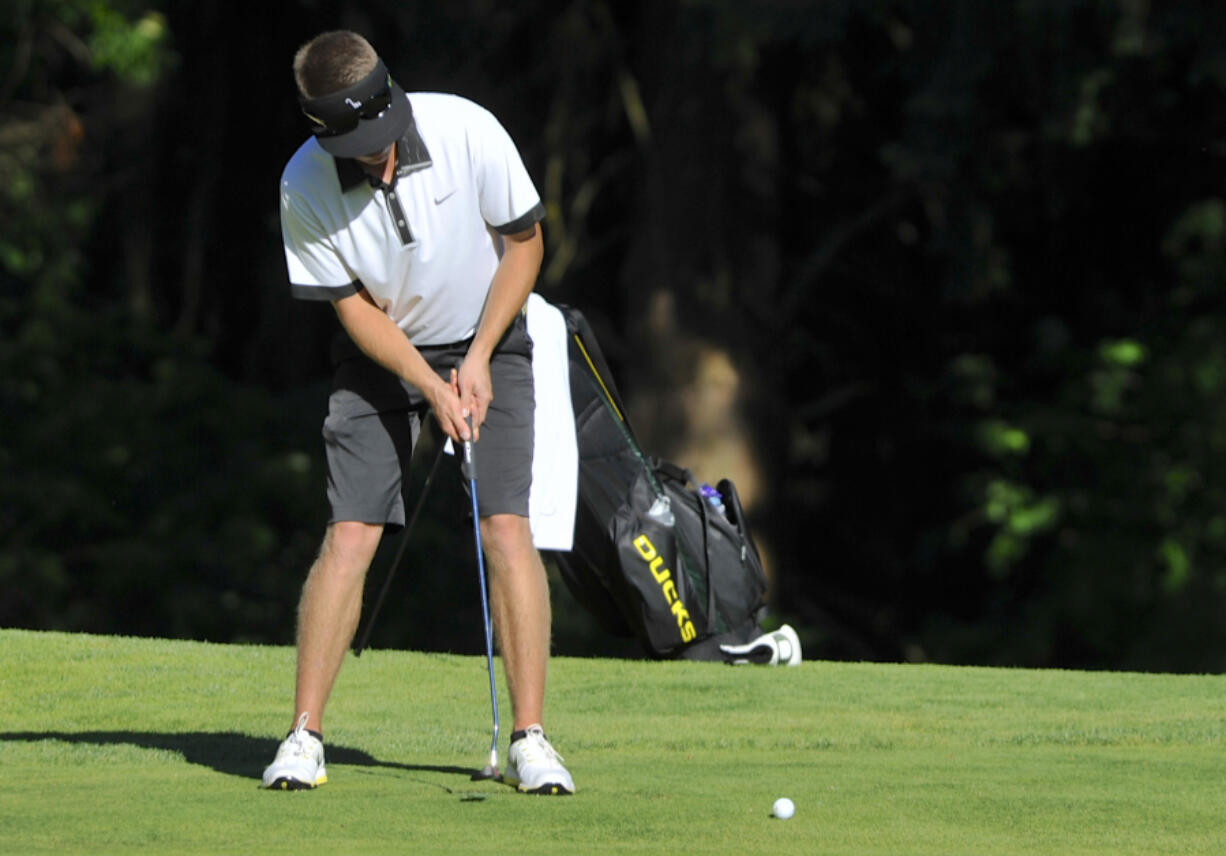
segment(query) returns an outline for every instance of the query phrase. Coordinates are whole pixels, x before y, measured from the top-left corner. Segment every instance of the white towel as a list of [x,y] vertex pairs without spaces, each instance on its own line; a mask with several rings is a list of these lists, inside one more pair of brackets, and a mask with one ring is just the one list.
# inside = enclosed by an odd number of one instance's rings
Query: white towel
[[539,549],[566,551],[572,550],[578,486],[578,446],[570,391],[567,328],[562,312],[534,292],[527,300],[527,330],[533,342],[532,363],[535,389],[534,452],[529,510],[530,524],[535,546]]
[[[529,500],[529,519],[534,545],[539,549],[566,551],[572,550],[578,486],[578,449],[572,400],[570,394],[568,340],[565,320],[562,312],[533,292],[527,300],[527,330],[533,342],[532,364],[535,397],[532,481]],[[451,440],[447,439],[444,446],[447,454],[456,454]]]

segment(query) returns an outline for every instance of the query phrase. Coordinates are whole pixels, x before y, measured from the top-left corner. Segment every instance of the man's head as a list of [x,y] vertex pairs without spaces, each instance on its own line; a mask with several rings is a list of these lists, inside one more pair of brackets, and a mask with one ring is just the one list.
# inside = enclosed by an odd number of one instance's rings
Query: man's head
[[294,58],[293,68],[303,112],[311,121],[313,131],[322,148],[337,157],[356,157],[384,150],[404,134],[412,121],[412,113],[403,91],[391,78],[375,50],[363,37],[350,31],[333,31],[321,34],[300,48]]

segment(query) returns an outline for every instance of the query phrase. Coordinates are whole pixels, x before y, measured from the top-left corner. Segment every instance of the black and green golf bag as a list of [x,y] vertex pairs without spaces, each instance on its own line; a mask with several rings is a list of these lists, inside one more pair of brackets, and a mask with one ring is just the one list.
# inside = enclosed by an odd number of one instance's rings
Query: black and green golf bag
[[579,452],[579,484],[574,545],[570,552],[553,552],[561,575],[574,597],[611,635],[636,638],[651,657],[721,660],[720,644],[742,644],[760,635],[765,609],[766,579],[733,482],[726,479],[715,485],[724,507],[722,512],[704,496],[688,471],[643,454],[626,419],[624,406],[591,329],[578,309],[559,305],[566,320],[569,343],[570,381]]

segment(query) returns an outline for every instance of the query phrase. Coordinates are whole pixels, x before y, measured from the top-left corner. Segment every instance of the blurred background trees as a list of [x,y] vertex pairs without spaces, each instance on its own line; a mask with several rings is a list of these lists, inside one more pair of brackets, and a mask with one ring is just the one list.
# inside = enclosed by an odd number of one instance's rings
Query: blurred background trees
[[[611,359],[644,446],[713,481],[728,474],[741,486],[771,567],[773,616],[798,626],[811,656],[1020,665],[1220,671],[1226,658],[1225,412],[1226,14],[1212,6],[1124,0],[884,2],[705,0],[403,3],[286,0],[250,6],[146,0],[16,0],[0,17],[0,625],[289,643],[297,591],[326,519],[320,439],[333,313],[289,299],[279,242],[275,178],[305,134],[287,65],[296,46],[320,30],[347,26],[369,35],[405,88],[456,91],[493,109],[515,137],[548,207],[543,295],[584,309]],[[481,642],[453,619],[475,603],[475,580],[456,485],[445,484],[430,502],[374,644],[477,652]],[[557,610],[560,653],[621,652],[572,609]],[[380,583],[389,549],[371,571]]]

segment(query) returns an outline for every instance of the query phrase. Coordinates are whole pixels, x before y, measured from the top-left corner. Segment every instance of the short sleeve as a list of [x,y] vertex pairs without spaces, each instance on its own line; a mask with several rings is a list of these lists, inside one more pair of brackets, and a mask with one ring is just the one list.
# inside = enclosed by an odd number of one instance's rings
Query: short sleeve
[[289,186],[289,182],[283,178],[281,183],[280,208],[282,237],[292,295],[300,299],[335,300],[357,292],[360,285],[334,248],[328,235],[316,215],[304,199]]
[[523,231],[544,218],[545,210],[538,193],[510,135],[492,113],[475,105],[474,119],[469,129],[469,148],[473,161],[473,170],[477,179],[480,209],[483,219],[497,231],[503,234],[512,234]]

